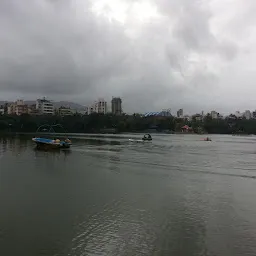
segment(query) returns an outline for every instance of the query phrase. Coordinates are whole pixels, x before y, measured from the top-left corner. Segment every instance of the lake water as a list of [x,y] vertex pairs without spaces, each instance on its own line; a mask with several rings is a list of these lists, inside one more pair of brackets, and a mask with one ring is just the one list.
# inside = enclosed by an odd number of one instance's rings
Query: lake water
[[203,255],[212,256],[256,256],[256,137],[212,136],[212,142],[201,141],[202,136],[194,135],[155,135],[152,142],[143,142],[135,141],[141,136],[131,135],[98,138],[94,137],[73,136],[73,147],[69,150],[47,152],[36,150],[30,139],[26,137],[12,138],[0,138],[0,256],[7,256],[99,256],[124,256],[156,255],[193,256]]

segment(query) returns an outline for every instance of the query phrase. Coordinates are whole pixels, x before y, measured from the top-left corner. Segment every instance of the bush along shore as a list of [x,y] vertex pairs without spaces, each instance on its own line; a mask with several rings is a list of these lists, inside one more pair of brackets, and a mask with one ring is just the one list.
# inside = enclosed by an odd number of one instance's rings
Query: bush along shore
[[[210,115],[206,115],[202,120],[197,120],[194,118],[190,120],[173,117],[145,117],[138,114],[128,115],[124,114],[120,116],[116,116],[111,114],[105,114],[77,115],[60,117],[62,116],[43,116],[41,115],[35,116],[24,114],[19,116],[15,115],[0,115],[0,132],[5,133],[31,133],[36,132],[39,127],[46,124],[50,125],[59,124],[65,128],[65,132],[72,133],[109,133],[140,132],[154,132],[177,133],[201,133],[220,134],[256,134],[256,120],[252,119],[248,120],[244,119],[238,119],[233,116],[230,116],[224,119],[212,119]],[[64,132],[61,129],[56,127],[55,132]]]

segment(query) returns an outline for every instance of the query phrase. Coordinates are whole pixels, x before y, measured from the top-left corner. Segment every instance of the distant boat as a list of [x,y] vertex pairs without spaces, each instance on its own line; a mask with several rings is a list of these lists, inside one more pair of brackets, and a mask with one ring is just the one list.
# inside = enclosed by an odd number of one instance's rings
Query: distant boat
[[[67,138],[63,140],[57,139],[48,138],[40,137],[35,137],[31,139],[33,140],[32,141],[36,143],[37,147],[37,148],[50,149],[71,148],[69,147],[72,145],[71,140],[70,140]],[[45,128],[42,127],[49,127],[49,133],[55,133],[55,131],[53,127],[57,127],[56,126],[63,128],[61,129],[65,129],[60,125],[59,124],[57,125],[44,125],[40,126],[37,130],[37,134],[41,128],[44,133],[48,130]]]
[[152,138],[150,134],[145,134],[143,138],[141,139],[144,141],[152,141]]
[[206,138],[204,138],[203,141],[213,141],[208,137]]

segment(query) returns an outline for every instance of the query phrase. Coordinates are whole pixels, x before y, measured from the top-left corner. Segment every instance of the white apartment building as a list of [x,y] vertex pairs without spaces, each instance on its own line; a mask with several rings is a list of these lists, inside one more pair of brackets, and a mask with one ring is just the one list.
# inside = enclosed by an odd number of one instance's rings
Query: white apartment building
[[215,111],[211,111],[211,115],[212,119],[217,119],[219,114],[217,114],[219,113]]
[[12,115],[15,114],[15,103],[9,103],[7,109],[7,111],[8,115]]
[[248,120],[252,118],[251,112],[248,110],[246,110],[243,114],[244,117]]
[[183,109],[179,109],[177,112],[177,117],[179,118],[183,118]]
[[96,112],[94,110],[94,105],[92,105],[90,106],[85,108],[85,113],[89,115]]
[[103,99],[98,99],[97,103],[96,101],[95,103],[95,107],[96,113],[101,113],[106,114],[107,112],[107,102]]
[[27,114],[28,112],[28,105],[25,104],[23,100],[18,99],[15,103],[15,114],[18,115]]
[[236,111],[234,115],[238,118],[241,118],[242,116],[243,115],[239,112],[241,111]]
[[61,106],[57,111],[57,115],[58,114],[61,116],[66,116],[73,115],[74,114],[72,110],[70,108]]
[[36,110],[38,110],[39,114],[52,115],[54,114],[54,107],[51,101],[47,100],[44,98],[42,99],[38,99],[36,102]]
[[192,120],[192,116],[186,115],[184,115],[183,118],[185,120],[191,121]]
[[95,113],[99,113],[106,114],[107,112],[107,103],[104,99],[100,98],[102,99],[98,99],[98,101],[95,101],[95,103],[87,108],[87,113],[90,114]]
[[5,111],[4,110],[4,105],[1,105],[0,108],[0,115],[4,115]]
[[200,114],[196,114],[193,116],[196,121],[202,121],[203,120],[203,116]]
[[17,101],[13,103],[9,103],[7,106],[7,113],[10,115],[18,115],[27,114],[28,112],[28,106],[29,105],[25,104],[23,100],[18,99]]

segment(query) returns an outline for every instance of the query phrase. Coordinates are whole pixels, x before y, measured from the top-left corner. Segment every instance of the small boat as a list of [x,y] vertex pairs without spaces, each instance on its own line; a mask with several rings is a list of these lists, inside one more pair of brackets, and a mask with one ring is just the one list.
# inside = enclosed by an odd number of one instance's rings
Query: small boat
[[213,141],[208,137],[206,138],[204,138],[203,141]]
[[42,147],[47,148],[57,149],[58,148],[70,148],[70,147],[72,144],[70,140],[68,139],[62,141],[58,139],[51,139],[36,137],[37,138],[32,138],[32,141],[36,143],[37,147],[42,148]]
[[144,141],[152,141],[152,138],[150,134],[145,134],[143,138],[141,139]]
[[[46,149],[55,149],[68,148],[72,145],[71,140],[70,140],[67,138],[63,140],[57,139],[48,138],[40,137],[34,137],[33,136],[32,141],[36,143],[37,147],[37,148]],[[44,126],[40,126],[37,130],[38,133],[41,127],[49,126],[50,127],[49,132],[55,132],[53,128],[53,126],[61,126],[63,128],[61,125],[52,125],[52,126],[46,125],[42,125]],[[41,130],[45,132],[47,129],[46,130],[45,128]]]

